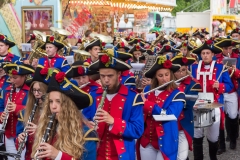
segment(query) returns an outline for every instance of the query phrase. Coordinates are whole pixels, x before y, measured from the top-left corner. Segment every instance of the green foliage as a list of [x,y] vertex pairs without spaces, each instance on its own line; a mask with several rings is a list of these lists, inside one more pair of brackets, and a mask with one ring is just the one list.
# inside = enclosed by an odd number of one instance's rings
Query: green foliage
[[[176,0],[177,6],[178,7],[175,7],[172,11],[172,15],[175,16],[177,12],[181,12],[183,9],[185,13],[186,12],[202,12],[202,11],[210,9],[210,0]],[[200,2],[198,1],[202,1],[202,3],[195,5],[189,8],[186,8],[194,4],[195,3]],[[184,10],[185,8],[187,10]]]

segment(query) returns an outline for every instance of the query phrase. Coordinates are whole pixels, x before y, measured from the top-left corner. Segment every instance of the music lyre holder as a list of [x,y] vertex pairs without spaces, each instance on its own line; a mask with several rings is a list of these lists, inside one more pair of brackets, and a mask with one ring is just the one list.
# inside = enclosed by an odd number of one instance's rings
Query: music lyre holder
[[20,159],[21,157],[21,155],[14,153],[9,153],[4,151],[0,151],[0,155],[4,155],[9,157],[16,158]]

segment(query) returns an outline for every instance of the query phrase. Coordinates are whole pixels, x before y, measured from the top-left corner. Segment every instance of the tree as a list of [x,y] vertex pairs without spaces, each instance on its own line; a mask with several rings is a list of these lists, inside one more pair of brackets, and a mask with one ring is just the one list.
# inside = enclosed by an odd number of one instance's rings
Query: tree
[[[175,0],[177,1],[176,4],[177,2],[177,7],[174,8],[171,13],[172,13],[173,16],[176,16],[176,13],[179,12],[183,11],[184,10],[185,13],[186,12],[201,12],[210,8],[210,0]],[[183,9],[185,9],[187,10],[185,10]],[[195,4],[197,5],[194,5]],[[192,7],[189,7],[190,6]]]

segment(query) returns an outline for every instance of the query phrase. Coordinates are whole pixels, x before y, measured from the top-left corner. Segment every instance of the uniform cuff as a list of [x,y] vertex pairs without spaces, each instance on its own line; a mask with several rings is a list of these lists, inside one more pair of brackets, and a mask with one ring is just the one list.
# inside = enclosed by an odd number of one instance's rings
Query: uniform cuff
[[225,93],[225,87],[224,83],[220,83],[219,86],[218,90],[218,94],[222,94]]
[[156,103],[146,100],[144,103],[144,109],[143,107],[144,114],[146,114],[151,115],[152,113],[153,108],[155,104]]
[[123,132],[124,133],[126,126],[126,122],[123,120],[119,118],[118,119],[114,119],[114,123],[111,128],[111,130],[109,126],[109,129],[110,133],[111,133],[118,136],[122,136]]
[[62,156],[62,152],[60,151],[59,150],[57,157],[56,156],[55,160],[61,160]]

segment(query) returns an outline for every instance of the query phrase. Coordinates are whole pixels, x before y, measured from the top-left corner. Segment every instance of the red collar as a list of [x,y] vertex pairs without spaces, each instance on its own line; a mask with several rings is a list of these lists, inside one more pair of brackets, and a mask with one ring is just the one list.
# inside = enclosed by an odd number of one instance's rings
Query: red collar
[[[233,52],[232,53],[230,56],[230,58],[238,58],[239,57],[237,53]],[[222,52],[221,54],[217,54],[216,57],[219,58],[224,58],[224,56]]]
[[187,85],[191,83],[192,78],[193,77],[189,76],[180,83],[182,84],[186,84]]
[[123,76],[127,76],[129,74],[129,70],[125,70],[127,71],[123,71],[121,75]]
[[100,85],[96,82],[95,81],[90,79],[89,82],[90,82],[89,86],[95,86],[100,87]]
[[[128,88],[125,86],[121,84],[119,85],[121,85],[119,91],[117,92],[118,94],[127,95],[128,93]],[[102,87],[99,87],[96,92],[98,94],[104,93],[103,92],[103,91]]]
[[[205,64],[202,60],[202,64],[201,68],[204,68]],[[212,62],[212,61],[208,64],[206,64],[211,66]]]

